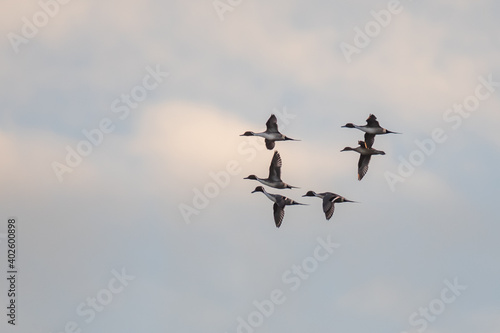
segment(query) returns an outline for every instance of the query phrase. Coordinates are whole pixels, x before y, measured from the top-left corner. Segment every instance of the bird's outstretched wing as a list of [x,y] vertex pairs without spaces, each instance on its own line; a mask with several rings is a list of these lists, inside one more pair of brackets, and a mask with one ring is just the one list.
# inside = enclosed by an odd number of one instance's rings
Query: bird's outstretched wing
[[371,158],[371,155],[360,155],[359,161],[358,164],[358,180],[360,180],[364,177],[368,170],[368,166]]
[[330,220],[334,212],[335,207],[334,204],[335,200],[339,197],[338,196],[332,195],[326,195],[323,199],[323,210],[325,214],[326,219],[329,220]]
[[273,180],[274,181],[281,181],[281,173],[282,161],[280,155],[277,150],[276,152],[275,150],[271,164],[269,170],[269,179]]
[[267,131],[268,132],[273,133],[277,133],[279,132],[278,129],[277,119],[275,115],[273,114],[272,114],[266,123]]
[[273,213],[276,226],[278,229],[281,225],[284,217],[284,203],[283,201],[283,205],[277,204],[279,203],[274,203],[273,208]]
[[371,114],[370,114],[368,118],[366,120],[368,128],[369,127],[379,127],[379,124],[375,115]]
[[269,151],[270,150],[274,149],[275,145],[275,141],[270,140],[266,139],[265,140],[266,147]]
[[374,144],[375,136],[374,134],[365,133],[364,137],[365,141],[365,147],[369,149],[372,148],[373,144]]

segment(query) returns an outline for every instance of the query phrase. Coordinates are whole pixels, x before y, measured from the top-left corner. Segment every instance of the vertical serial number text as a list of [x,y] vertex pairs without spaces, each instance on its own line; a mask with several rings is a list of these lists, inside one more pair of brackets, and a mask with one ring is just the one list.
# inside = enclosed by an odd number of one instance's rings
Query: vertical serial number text
[[17,219],[11,218],[7,221],[8,234],[7,232],[7,270],[6,272],[8,284],[7,283],[8,288],[7,293],[8,300],[7,311],[7,320],[9,324],[14,325],[16,324],[16,309],[17,279],[17,262],[16,253],[17,249],[16,236],[17,227],[16,220]]

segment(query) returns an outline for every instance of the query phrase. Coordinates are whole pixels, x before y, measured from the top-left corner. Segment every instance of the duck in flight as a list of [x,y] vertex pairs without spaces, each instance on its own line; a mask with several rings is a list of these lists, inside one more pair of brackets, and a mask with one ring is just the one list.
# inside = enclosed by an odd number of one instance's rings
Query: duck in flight
[[270,200],[274,202],[273,207],[273,212],[275,224],[278,229],[281,225],[283,220],[284,214],[284,210],[285,206],[290,205],[304,205],[306,204],[299,203],[291,199],[281,195],[268,193],[262,186],[258,186],[250,193],[260,192],[264,193]]
[[370,114],[366,121],[368,124],[361,126],[359,125],[355,125],[351,123],[347,123],[347,124],[341,127],[346,128],[356,128],[366,133],[364,137],[365,141],[365,148],[370,148],[373,146],[375,135],[387,134],[390,133],[397,134],[401,134],[401,133],[390,131],[380,126],[375,115]]
[[257,136],[265,138],[265,143],[268,150],[274,149],[275,145],[275,141],[299,141],[301,140],[296,140],[288,137],[280,133],[278,130],[277,118],[273,113],[265,124],[267,128],[265,132],[255,133],[250,130],[239,136]]
[[356,202],[347,199],[337,194],[331,192],[317,193],[313,191],[309,191],[302,197],[317,197],[322,199],[323,201],[323,210],[325,214],[326,220],[330,220],[334,212],[335,207],[334,205],[335,203],[352,202]]
[[268,178],[259,178],[254,175],[250,175],[244,179],[256,180],[263,184],[274,188],[281,189],[288,189],[297,188],[297,187],[289,185],[285,183],[281,180],[281,173],[282,161],[279,153],[275,150],[269,169],[269,174]]
[[362,141],[358,141],[359,146],[355,148],[346,147],[340,152],[347,151],[355,151],[359,153],[360,157],[358,163],[358,179],[359,181],[364,177],[368,170],[368,166],[372,155],[385,155],[385,151],[381,151],[371,148],[367,148],[366,143]]

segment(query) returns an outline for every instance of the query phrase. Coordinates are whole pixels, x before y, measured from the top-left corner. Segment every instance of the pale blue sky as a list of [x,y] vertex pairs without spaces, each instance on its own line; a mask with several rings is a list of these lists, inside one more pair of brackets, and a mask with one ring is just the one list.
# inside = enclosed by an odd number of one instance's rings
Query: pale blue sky
[[[348,62],[340,49],[343,42],[355,46],[356,26],[362,29],[374,19],[371,12],[388,9],[388,1],[313,2],[243,0],[220,19],[211,1],[89,1],[64,4],[17,52],[8,38],[14,33],[22,36],[23,22],[43,13],[37,1],[7,1],[0,4],[0,32],[5,37],[0,45],[2,106],[0,114],[0,200],[3,221],[13,215],[19,220],[19,303],[17,332],[63,332],[68,322],[75,322],[83,332],[238,332],[238,317],[247,320],[256,310],[254,303],[269,299],[273,290],[282,290],[285,301],[253,331],[258,332],[424,332],[422,321],[412,326],[411,314],[440,301],[447,280],[467,287],[424,331],[430,333],[497,333],[500,328],[498,212],[500,139],[497,134],[500,103],[499,39],[498,4],[493,1],[400,1],[401,11]],[[301,189],[283,191],[271,189],[310,206],[287,207],[283,225],[277,230],[272,219],[272,203],[260,193],[250,194],[258,183],[242,179],[251,173],[265,177],[273,152],[251,146],[261,139],[239,137],[246,130],[262,131],[271,113],[291,115],[280,124],[283,133],[301,141],[276,143],[283,160],[283,180]],[[374,146],[387,154],[373,157],[367,175],[360,183],[356,177],[357,154],[339,150],[362,139],[362,132],[340,127],[350,121],[361,125],[372,112],[387,129],[404,133],[377,137]],[[67,148],[76,150],[85,137],[82,131],[96,129],[105,118],[114,126],[91,152],[59,180],[53,169],[54,162],[66,165]],[[447,138],[407,177],[391,189],[386,174],[397,174],[401,159],[408,160],[438,127]],[[321,239],[329,239],[341,246],[315,268],[295,292],[290,289],[287,271],[312,259]],[[115,272],[125,270],[132,279],[88,324],[76,310],[90,298],[107,294]],[[237,166],[217,195],[186,222],[178,207],[192,206],[195,193],[213,182],[211,174],[225,172],[229,163]],[[337,204],[332,220],[325,221],[319,198],[301,198],[308,190],[336,192],[360,204]],[[472,99],[478,89],[488,94],[466,118],[446,110]],[[134,109],[115,99],[146,92]],[[0,280],[0,303],[6,304],[6,281]],[[149,72],[156,69],[170,74],[156,82]],[[494,91],[488,91],[478,78],[492,78]],[[148,91],[143,82],[159,84]],[[0,327],[12,331],[3,318]],[[5,253],[5,242],[0,239],[1,253]]]

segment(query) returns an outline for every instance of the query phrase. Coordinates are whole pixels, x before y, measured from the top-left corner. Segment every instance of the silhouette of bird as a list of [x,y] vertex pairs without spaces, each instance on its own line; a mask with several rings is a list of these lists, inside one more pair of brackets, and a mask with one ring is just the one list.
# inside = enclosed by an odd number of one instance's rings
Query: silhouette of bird
[[306,205],[301,203],[300,203],[281,195],[268,193],[262,186],[258,186],[250,193],[260,192],[264,193],[270,200],[274,202],[273,207],[273,212],[275,224],[278,229],[281,225],[283,220],[284,214],[284,210],[285,206],[290,205]]
[[368,166],[372,155],[385,155],[385,151],[381,151],[371,148],[367,148],[365,142],[361,141],[358,141],[359,146],[355,148],[346,147],[340,152],[347,151],[355,151],[361,154],[358,163],[358,180],[360,180],[364,177],[368,170]]
[[302,197],[317,197],[323,199],[323,211],[327,220],[330,220],[334,212],[335,208],[335,203],[352,202],[356,202],[347,199],[337,194],[330,192],[317,193],[313,191],[309,191]]
[[288,137],[280,133],[278,130],[277,118],[273,113],[265,124],[267,128],[265,132],[255,133],[251,131],[248,131],[239,136],[257,136],[265,138],[265,143],[268,150],[274,149],[275,145],[275,141],[299,141],[301,140],[296,140]]
[[397,134],[401,134],[401,133],[390,131],[380,126],[375,115],[370,114],[366,121],[368,123],[365,125],[355,125],[351,123],[347,123],[347,124],[340,127],[347,128],[356,128],[366,133],[364,137],[365,141],[365,148],[372,148],[374,141],[376,135],[386,134],[390,133]]
[[250,175],[244,179],[256,180],[263,184],[274,188],[281,189],[288,189],[297,188],[297,187],[289,185],[285,183],[281,180],[281,173],[282,161],[279,153],[275,150],[269,169],[269,174],[268,178],[259,178],[254,175]]

